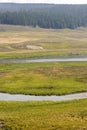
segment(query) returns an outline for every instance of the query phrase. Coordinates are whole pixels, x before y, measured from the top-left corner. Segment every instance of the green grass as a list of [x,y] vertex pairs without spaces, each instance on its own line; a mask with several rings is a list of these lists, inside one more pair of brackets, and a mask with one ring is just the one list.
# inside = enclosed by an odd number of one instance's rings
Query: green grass
[[[65,56],[80,55],[87,55],[87,28],[82,28],[73,30],[65,29],[60,30],[58,29],[47,29],[35,28],[19,26],[4,25],[0,25],[0,59],[18,58],[24,58],[49,57]],[[32,45],[33,46],[39,47],[37,46],[44,48],[42,49],[29,49],[28,47]]]
[[[9,52],[11,53],[7,52],[2,53],[4,52],[0,52],[0,59],[16,59],[29,58],[48,58],[52,57],[55,58],[53,57],[64,56],[72,56],[72,53],[69,52],[67,55],[66,52],[55,52],[57,51],[53,52],[41,51],[37,52],[35,51],[31,52],[33,51],[26,52],[28,51],[23,52],[19,52],[15,51],[17,52]],[[77,56],[79,55],[77,53],[73,53],[73,57],[74,56],[78,55]],[[79,54],[84,55],[82,53]]]
[[[60,95],[73,93],[80,92],[87,92],[87,62],[63,62],[59,63],[26,63],[4,64],[0,64],[0,92],[13,93],[41,95]],[[73,30],[66,29],[62,30],[44,29],[27,27],[4,25],[0,25],[0,59],[21,58],[33,58],[50,57],[80,55],[87,55],[87,28],[81,28]],[[87,130],[87,99],[79,100],[63,102],[10,102],[0,101],[0,130]],[[35,46],[39,46],[43,48],[42,50],[38,49],[30,49],[26,46],[31,46],[29,45]]]
[[83,99],[85,100],[72,101],[66,102],[0,102],[0,122],[4,123],[3,124],[3,128],[0,129],[1,130],[87,130],[87,99]]
[[19,63],[13,64],[0,64],[0,90],[1,92],[16,93],[40,95],[60,95],[73,93],[80,92],[86,92],[87,90],[87,62],[66,62],[62,62],[60,63],[23,63],[17,64]]

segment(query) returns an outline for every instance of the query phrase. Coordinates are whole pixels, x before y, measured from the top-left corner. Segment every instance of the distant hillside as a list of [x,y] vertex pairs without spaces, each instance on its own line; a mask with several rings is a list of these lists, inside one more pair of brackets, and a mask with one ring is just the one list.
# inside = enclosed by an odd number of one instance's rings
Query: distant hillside
[[44,9],[42,8],[46,9],[44,8],[50,8],[54,6],[54,4],[28,4],[24,3],[26,4],[12,3],[0,3],[0,11],[9,11],[14,12],[12,11],[26,10],[39,9]]
[[38,26],[42,28],[53,28],[58,29],[65,28],[69,28],[73,29],[82,26],[87,26],[87,5],[66,5],[48,4],[24,4],[6,3],[1,3],[0,6],[0,23],[2,24],[6,24],[23,25],[27,25],[35,27]]

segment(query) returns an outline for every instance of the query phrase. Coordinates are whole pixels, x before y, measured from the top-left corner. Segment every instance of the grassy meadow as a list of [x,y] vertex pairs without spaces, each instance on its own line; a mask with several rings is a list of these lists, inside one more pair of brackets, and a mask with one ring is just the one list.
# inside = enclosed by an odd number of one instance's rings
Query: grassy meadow
[[61,95],[73,93],[80,92],[86,92],[87,90],[87,62],[66,62],[67,63],[63,62],[59,63],[28,63],[4,64],[0,64],[0,90],[1,92],[16,93],[26,94],[39,95]]
[[0,122],[2,125],[1,129],[0,130],[87,130],[87,99],[82,100],[73,101],[65,102],[0,102]]
[[62,30],[56,29],[47,29],[35,28],[24,26],[26,27],[20,26],[4,25],[0,25],[0,59],[15,58],[29,58],[46,57],[51,57],[64,56],[81,55],[87,55],[87,28],[81,28],[73,30],[67,29],[60,29]]
[[[42,95],[63,95],[67,94],[83,92],[87,92],[87,62],[57,62],[53,63],[16,63],[0,64],[0,92],[9,93],[19,94]],[[18,26],[4,25],[0,25],[0,59],[21,58],[39,58],[43,57],[74,56],[87,56],[87,28],[79,28],[74,30],[66,29],[46,29]],[[62,102],[31,102],[33,101],[27,102],[20,102],[0,101],[0,130],[87,130],[87,98],[82,100],[78,100]]]

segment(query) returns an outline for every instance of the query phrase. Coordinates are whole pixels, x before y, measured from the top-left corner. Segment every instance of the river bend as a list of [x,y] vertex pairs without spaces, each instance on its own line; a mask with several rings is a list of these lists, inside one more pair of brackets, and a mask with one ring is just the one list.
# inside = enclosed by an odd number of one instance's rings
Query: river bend
[[59,96],[55,95],[49,96],[42,96],[28,95],[18,94],[14,94],[0,93],[0,101],[62,101],[77,100],[87,98],[87,92],[83,92],[85,93],[80,93],[65,95]]

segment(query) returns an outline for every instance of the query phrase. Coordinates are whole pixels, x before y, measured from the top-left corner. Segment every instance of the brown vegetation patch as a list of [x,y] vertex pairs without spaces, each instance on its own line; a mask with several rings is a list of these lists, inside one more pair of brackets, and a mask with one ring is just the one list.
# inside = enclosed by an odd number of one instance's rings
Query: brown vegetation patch
[[0,128],[1,130],[4,126],[3,122],[1,120],[0,122]]

